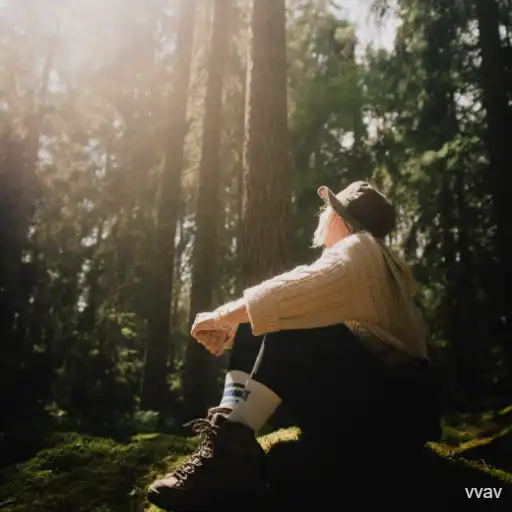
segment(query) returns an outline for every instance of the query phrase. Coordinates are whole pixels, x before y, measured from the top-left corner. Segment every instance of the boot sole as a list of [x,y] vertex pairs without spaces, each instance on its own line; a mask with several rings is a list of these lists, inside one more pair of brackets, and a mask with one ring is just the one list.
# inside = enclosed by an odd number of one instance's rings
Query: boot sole
[[221,492],[213,491],[206,494],[196,495],[186,491],[177,491],[167,495],[149,492],[147,497],[149,502],[167,512],[227,512],[240,510],[240,503],[247,503],[249,506],[244,506],[244,510],[249,511],[254,511],[261,510],[266,496],[266,489],[258,489],[250,488],[231,492]]

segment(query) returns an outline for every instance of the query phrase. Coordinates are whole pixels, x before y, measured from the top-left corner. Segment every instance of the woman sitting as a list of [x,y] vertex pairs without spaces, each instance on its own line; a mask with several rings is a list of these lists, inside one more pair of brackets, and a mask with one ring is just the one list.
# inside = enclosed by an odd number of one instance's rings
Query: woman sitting
[[300,266],[246,290],[240,300],[225,305],[210,313],[198,314],[191,334],[213,354],[220,355],[228,347],[233,348],[221,403],[209,411],[207,418],[195,421],[194,428],[204,436],[204,442],[182,466],[150,486],[148,499],[159,507],[175,510],[198,510],[215,497],[236,493],[260,491],[265,487],[265,455],[255,437],[281,403],[292,413],[303,433],[317,435],[328,425],[343,450],[343,433],[371,437],[387,423],[389,436],[397,429],[393,419],[404,412],[415,427],[414,442],[421,446],[428,438],[425,420],[429,390],[419,385],[430,366],[423,319],[413,300],[414,282],[407,265],[385,245],[384,238],[396,227],[395,207],[368,182],[357,181],[335,195],[326,187],[320,187],[319,193],[325,203],[314,238],[314,246],[325,248],[320,258],[310,265]]

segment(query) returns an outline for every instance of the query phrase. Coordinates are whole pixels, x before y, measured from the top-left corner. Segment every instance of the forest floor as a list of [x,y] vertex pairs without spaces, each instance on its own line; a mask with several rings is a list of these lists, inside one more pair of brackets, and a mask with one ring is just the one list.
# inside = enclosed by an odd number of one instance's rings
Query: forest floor
[[[70,433],[57,436],[54,445],[38,453],[34,458],[9,469],[3,473],[0,488],[0,511],[8,512],[157,512],[145,500],[145,490],[150,482],[181,461],[186,454],[196,446],[197,440],[161,434],[145,434],[136,436],[128,443],[118,443],[111,439],[88,437]],[[443,499],[458,498],[468,500],[465,489],[476,488],[503,489],[500,498],[500,510],[512,502],[512,406],[502,410],[475,415],[454,415],[444,420],[442,442],[428,444],[427,448],[430,470],[435,479],[424,483],[422,495],[436,487],[449,494]],[[266,451],[299,438],[299,430],[291,428],[271,433],[259,439]]]

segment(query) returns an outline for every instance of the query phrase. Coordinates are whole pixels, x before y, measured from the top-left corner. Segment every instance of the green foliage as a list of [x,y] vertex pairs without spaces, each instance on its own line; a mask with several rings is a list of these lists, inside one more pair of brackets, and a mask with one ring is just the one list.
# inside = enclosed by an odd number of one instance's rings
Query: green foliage
[[315,215],[320,205],[316,191],[321,184],[337,189],[355,179],[369,178],[371,172],[366,155],[362,149],[366,139],[366,128],[363,122],[363,101],[362,66],[356,63],[355,50],[357,42],[353,26],[320,3],[303,2],[293,7],[293,19],[289,28],[289,72],[290,130],[295,172],[294,181],[295,228],[297,244],[297,260],[301,261],[311,256],[308,252],[316,222]]
[[[156,419],[139,408],[140,384],[150,317],[155,305],[154,275],[157,206],[161,195],[161,168],[173,131],[169,109],[175,60],[178,0],[132,1],[128,10],[121,1],[102,5],[84,2],[82,8],[59,0],[6,1],[0,9],[0,92],[0,340],[0,446],[9,452],[2,464],[28,457],[44,445],[52,429],[71,429],[103,436],[128,436],[135,428],[154,429]],[[419,282],[418,297],[430,327],[435,359],[443,368],[452,407],[478,411],[491,395],[499,405],[510,394],[512,357],[506,297],[502,296],[508,274],[500,236],[510,223],[508,210],[500,214],[496,206],[500,183],[507,183],[506,151],[494,149],[488,128],[511,118],[506,108],[487,113],[494,97],[511,97],[512,79],[489,88],[482,71],[483,45],[478,28],[483,22],[498,34],[498,54],[508,56],[512,46],[509,2],[496,2],[500,9],[498,24],[479,13],[477,0],[375,2],[375,12],[395,15],[398,29],[391,51],[372,46],[359,53],[355,26],[342,17],[334,2],[323,0],[288,1],[288,87],[290,143],[294,169],[292,185],[296,264],[313,259],[310,246],[320,200],[315,191],[322,184],[338,190],[354,179],[372,179],[399,204],[399,227],[388,243],[404,251]],[[200,3],[197,17],[182,193],[175,247],[175,266],[169,348],[169,430],[178,422],[190,300],[190,257],[195,238],[194,216],[204,108],[205,68],[211,19],[208,3]],[[219,233],[219,285],[213,301],[218,304],[241,295],[241,241],[244,194],[243,170],[245,85],[249,2],[234,2],[232,43],[225,77],[221,158],[223,216]],[[490,59],[498,76],[512,77],[512,59]]]
[[[488,149],[482,143],[486,130],[485,113],[479,106],[481,63],[474,34],[475,13],[466,2],[434,2],[430,5],[414,0],[397,1],[397,14],[401,20],[393,51],[389,53],[372,49],[367,53],[366,92],[370,121],[377,129],[370,146],[376,167],[374,175],[402,207],[399,238],[420,282],[420,295],[434,340],[439,340],[436,356],[449,371],[450,386],[457,396],[457,407],[469,407],[487,394],[506,394],[510,384],[507,377],[496,369],[507,367],[507,348],[502,342],[497,316],[501,302],[490,305],[500,293],[493,283],[493,270],[499,263],[497,252],[499,222],[492,211],[497,197],[489,179]],[[376,2],[376,9],[385,12],[391,7],[389,2]],[[511,115],[503,110],[503,117]]]

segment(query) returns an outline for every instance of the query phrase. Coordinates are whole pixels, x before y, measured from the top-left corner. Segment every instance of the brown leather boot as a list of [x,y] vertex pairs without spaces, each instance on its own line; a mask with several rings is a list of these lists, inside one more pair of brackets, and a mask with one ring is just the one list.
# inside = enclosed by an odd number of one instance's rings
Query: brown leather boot
[[250,428],[240,423],[230,422],[227,418],[227,410],[218,408],[211,410],[207,418],[191,421],[192,429],[203,437],[203,441],[196,451],[179,467],[160,480],[156,481],[149,487],[148,500],[158,507],[175,512],[195,512],[216,508],[231,497],[245,494],[249,496],[253,493],[260,496],[265,488],[264,468],[265,454]]

